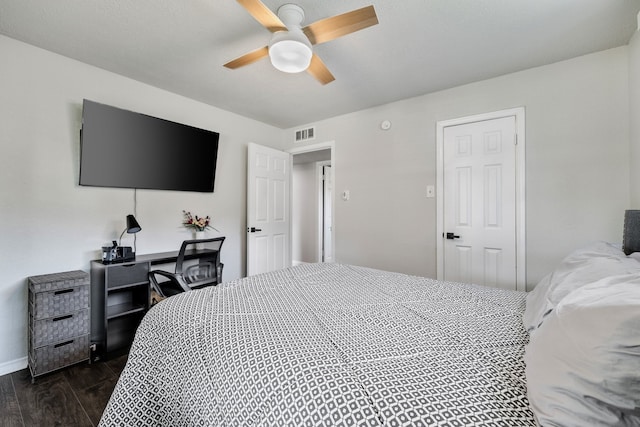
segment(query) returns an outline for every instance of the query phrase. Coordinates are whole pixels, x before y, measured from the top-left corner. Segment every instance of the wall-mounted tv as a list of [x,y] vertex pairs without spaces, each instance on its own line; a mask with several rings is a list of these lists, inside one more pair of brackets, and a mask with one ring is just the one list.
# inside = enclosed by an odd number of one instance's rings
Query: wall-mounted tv
[[190,126],[94,102],[85,99],[83,103],[79,184],[83,186],[115,187],[126,188],[210,192],[214,192],[214,187],[219,137],[219,133]]

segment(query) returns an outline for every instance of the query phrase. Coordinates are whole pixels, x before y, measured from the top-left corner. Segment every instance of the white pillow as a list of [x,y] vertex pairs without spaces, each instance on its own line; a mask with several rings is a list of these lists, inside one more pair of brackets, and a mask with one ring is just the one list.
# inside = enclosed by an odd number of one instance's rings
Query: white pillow
[[595,242],[568,255],[553,272],[543,278],[527,296],[526,301],[526,307],[523,317],[523,323],[526,330],[531,331],[540,326],[544,319],[564,297],[574,290],[605,277],[616,275],[635,273],[640,273],[640,262],[631,258],[627,258],[619,247],[605,242]]
[[628,258],[636,259],[634,260],[640,261],[640,252],[634,252],[630,254],[629,253]]
[[541,426],[640,426],[640,273],[605,278],[574,291],[563,299],[538,329],[533,331],[525,352],[528,397],[533,411]]

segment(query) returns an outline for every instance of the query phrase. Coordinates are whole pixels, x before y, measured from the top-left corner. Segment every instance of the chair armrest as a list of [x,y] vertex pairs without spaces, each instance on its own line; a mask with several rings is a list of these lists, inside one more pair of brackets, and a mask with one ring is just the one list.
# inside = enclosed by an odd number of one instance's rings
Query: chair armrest
[[173,273],[161,270],[153,270],[149,272],[149,278],[151,285],[157,293],[164,297],[167,297],[162,291],[160,284],[157,280],[156,275],[164,277],[168,279],[173,283],[177,285],[182,288],[185,292],[191,289]]

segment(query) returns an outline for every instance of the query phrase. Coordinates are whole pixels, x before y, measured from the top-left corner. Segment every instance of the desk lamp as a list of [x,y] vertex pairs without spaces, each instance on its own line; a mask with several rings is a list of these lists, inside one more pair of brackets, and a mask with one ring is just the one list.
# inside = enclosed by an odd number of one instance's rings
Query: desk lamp
[[121,234],[119,240],[118,246],[120,246],[121,240],[125,232],[128,234],[134,234],[142,230],[139,224],[135,218],[134,215],[130,214],[126,216],[126,221],[127,225],[126,227]]

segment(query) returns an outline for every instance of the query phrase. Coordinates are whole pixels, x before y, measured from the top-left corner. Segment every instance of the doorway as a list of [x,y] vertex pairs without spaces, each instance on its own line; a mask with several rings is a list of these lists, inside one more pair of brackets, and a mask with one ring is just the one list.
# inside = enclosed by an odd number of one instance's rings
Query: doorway
[[321,255],[321,262],[333,262],[333,246],[332,242],[333,236],[332,229],[333,231],[333,196],[334,190],[332,178],[333,177],[331,160],[323,162],[316,163],[317,175],[319,184],[318,193],[322,197],[321,202],[322,208],[319,212],[318,223],[321,228],[319,233],[320,239],[318,250]]
[[524,185],[524,107],[474,116],[438,122],[437,129],[438,171],[437,220],[437,275],[440,280],[481,284],[515,290],[526,290],[525,255],[525,231],[524,216],[525,208]]
[[291,203],[291,245],[292,265],[316,262],[333,262],[334,242],[333,214],[334,210],[333,201],[334,163],[333,143],[329,142],[293,149],[288,152],[292,154]]

